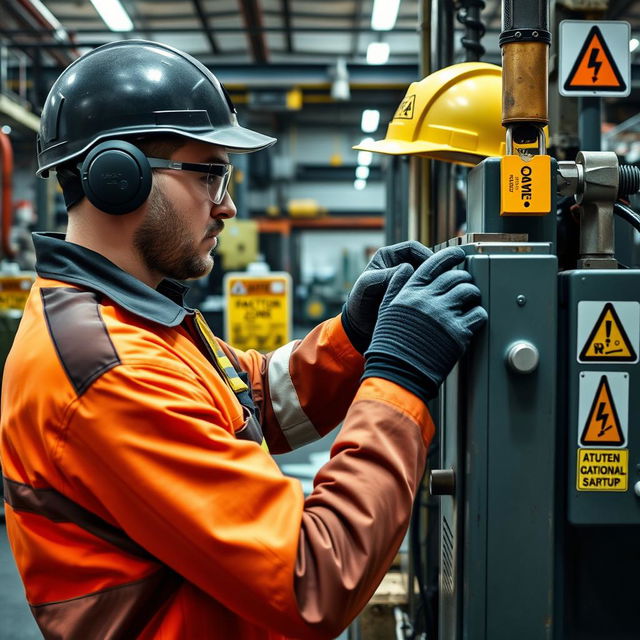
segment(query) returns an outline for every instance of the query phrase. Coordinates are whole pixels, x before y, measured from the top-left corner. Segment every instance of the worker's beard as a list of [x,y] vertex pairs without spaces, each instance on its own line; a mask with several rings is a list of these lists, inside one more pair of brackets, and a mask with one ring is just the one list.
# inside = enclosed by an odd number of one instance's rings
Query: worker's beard
[[[134,235],[134,244],[148,269],[162,276],[182,280],[199,278],[211,272],[213,265],[213,250],[208,254],[202,255],[201,243],[204,237],[194,238],[192,225],[181,217],[178,211],[155,184],[149,196],[146,217]],[[213,221],[206,233],[219,232],[223,225],[222,221]]]

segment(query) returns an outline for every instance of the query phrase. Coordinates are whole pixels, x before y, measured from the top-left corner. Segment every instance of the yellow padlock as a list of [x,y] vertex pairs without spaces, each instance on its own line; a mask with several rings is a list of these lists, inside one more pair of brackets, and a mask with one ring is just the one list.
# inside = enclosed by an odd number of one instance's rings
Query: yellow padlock
[[551,158],[547,155],[537,155],[525,160],[519,155],[507,155],[501,159],[501,216],[538,216],[550,213],[551,205]]

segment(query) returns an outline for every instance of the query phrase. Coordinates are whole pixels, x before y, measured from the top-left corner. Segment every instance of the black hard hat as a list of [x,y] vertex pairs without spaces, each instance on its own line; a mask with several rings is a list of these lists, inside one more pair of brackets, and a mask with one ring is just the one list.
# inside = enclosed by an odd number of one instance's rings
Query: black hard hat
[[276,139],[240,126],[237,121],[236,111],[227,93],[215,76],[203,65],[190,55],[163,44],[141,40],[124,40],[103,45],[84,55],[66,68],[51,88],[44,105],[38,140],[38,174],[46,177],[48,169],[75,158],[81,159],[90,147],[101,140],[141,134],[174,134],[195,140],[220,145],[235,153],[252,152],[271,146]]

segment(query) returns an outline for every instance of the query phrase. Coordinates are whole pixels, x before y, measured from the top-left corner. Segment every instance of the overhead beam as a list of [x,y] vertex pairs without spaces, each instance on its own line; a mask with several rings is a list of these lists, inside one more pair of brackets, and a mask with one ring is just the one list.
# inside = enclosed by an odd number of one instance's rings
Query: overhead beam
[[209,25],[208,19],[201,0],[192,0],[205,34],[211,48],[212,53],[216,55],[220,53],[219,48],[215,40],[211,29]]
[[[263,22],[263,17],[260,5],[260,0],[239,0],[241,10],[253,58],[257,63],[266,63],[268,60],[268,51],[264,34],[265,30]],[[286,27],[279,31],[286,30]]]
[[[353,25],[354,29],[359,29],[360,27],[363,14],[363,0],[357,0],[355,5]],[[354,31],[352,36],[351,51],[351,56],[353,60],[358,54],[359,42],[359,38],[360,32]]]
[[623,14],[627,11],[634,2],[634,0],[613,0],[609,5],[606,15],[607,19],[615,20],[619,18]]
[[282,4],[282,15],[284,23],[285,28],[286,48],[288,53],[293,54],[293,44],[291,14],[290,5],[289,0],[281,0]]

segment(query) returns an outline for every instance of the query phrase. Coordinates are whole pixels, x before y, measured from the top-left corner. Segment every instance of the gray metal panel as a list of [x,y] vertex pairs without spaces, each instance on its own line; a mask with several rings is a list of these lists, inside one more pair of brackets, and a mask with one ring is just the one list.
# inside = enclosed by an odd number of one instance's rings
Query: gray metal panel
[[[539,640],[552,637],[553,616],[554,487],[556,410],[557,314],[557,297],[556,292],[557,260],[555,256],[528,256],[490,256],[492,294],[489,312],[492,319],[489,360],[489,394],[487,546],[487,640]],[[507,367],[505,357],[511,344],[525,340],[536,346],[540,355],[539,367],[531,374],[515,373]],[[525,296],[525,305],[518,304],[518,296]]]
[[[550,245],[519,244],[510,250],[497,244],[493,255],[488,244],[463,246],[469,255],[467,265],[482,293],[482,301],[489,313],[489,323],[475,339],[472,349],[443,389],[442,468],[456,468],[456,497],[442,497],[443,533],[445,517],[454,537],[456,594],[445,592],[446,581],[442,579],[440,637],[444,640],[539,640],[553,637],[554,490],[557,335],[556,257],[548,254]],[[524,339],[534,344],[540,352],[540,365],[534,373],[525,376],[508,370],[505,359],[509,345]],[[526,300],[524,305],[517,303],[521,294]]]
[[[491,334],[494,324],[490,317],[489,323],[477,337],[465,361],[466,375],[465,385],[458,401],[461,407],[461,418],[465,438],[461,442],[460,458],[464,463],[464,503],[460,506],[461,520],[460,530],[463,537],[462,552],[463,601],[462,620],[463,630],[462,637],[466,640],[489,640],[486,636],[487,595],[486,591],[487,557],[487,480],[489,459],[487,436],[489,428],[489,410],[488,403],[490,388],[488,370],[490,358]],[[488,255],[474,255],[468,259],[467,266],[482,294],[482,303],[490,313],[491,304],[490,259]]]
[[[578,303],[585,300],[606,301],[638,301],[640,289],[640,270],[599,270],[579,271],[560,273],[562,309],[566,315],[566,341],[562,348],[567,364],[567,383],[568,399],[566,428],[568,433],[566,457],[567,463],[568,510],[569,521],[575,524],[640,524],[640,499],[634,494],[633,486],[640,478],[637,462],[640,458],[640,428],[638,424],[640,413],[640,366],[636,364],[623,364],[599,363],[578,364],[576,356]],[[576,491],[576,469],[578,432],[579,374],[584,371],[606,371],[627,372],[629,376],[629,476],[627,492]]]

